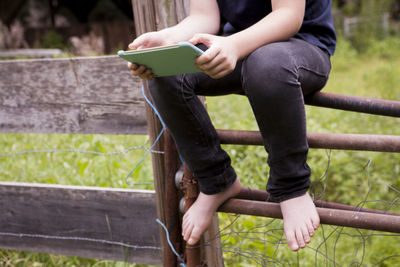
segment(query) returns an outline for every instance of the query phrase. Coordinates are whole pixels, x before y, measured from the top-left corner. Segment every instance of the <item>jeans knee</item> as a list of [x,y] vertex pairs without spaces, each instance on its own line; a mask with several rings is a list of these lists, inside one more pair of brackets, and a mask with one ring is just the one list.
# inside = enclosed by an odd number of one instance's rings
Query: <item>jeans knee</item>
[[177,89],[178,89],[176,86],[177,82],[175,81],[176,77],[170,76],[172,77],[159,77],[155,78],[152,80],[148,81],[148,86],[149,92],[152,98],[156,101],[165,99],[168,95],[175,94],[177,93]]
[[242,69],[242,77],[245,90],[250,90],[255,87],[257,88],[261,87],[265,90],[273,94],[274,90],[278,93],[284,88],[290,88],[293,86],[298,87],[299,85],[297,69],[295,64],[289,51],[282,49],[278,44],[271,44],[259,48],[249,55],[244,61]]
[[190,99],[196,96],[194,88],[195,88],[193,81],[184,75],[179,75],[177,76],[157,77],[149,82],[149,91],[151,96],[155,102],[161,101],[164,102],[174,102],[178,101],[179,102]]

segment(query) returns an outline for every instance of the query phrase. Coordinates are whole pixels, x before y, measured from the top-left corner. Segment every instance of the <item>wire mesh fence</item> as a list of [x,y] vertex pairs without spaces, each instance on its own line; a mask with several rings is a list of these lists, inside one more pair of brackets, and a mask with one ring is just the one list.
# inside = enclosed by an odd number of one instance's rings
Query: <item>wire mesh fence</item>
[[[311,243],[304,248],[295,253],[290,251],[286,244],[283,231],[283,225],[281,220],[241,215],[220,214],[221,230],[218,237],[222,239],[222,249],[227,266],[396,266],[400,261],[400,252],[397,245],[400,240],[400,234],[327,225],[320,225],[316,235],[312,239]],[[364,181],[360,182],[365,185],[363,194],[359,200],[355,199],[350,204],[360,207],[377,208],[381,210],[399,213],[400,209],[400,192],[392,186],[381,181],[372,179],[375,165],[379,164],[370,159],[359,166],[363,171]],[[314,181],[311,190],[314,199],[323,200],[335,189],[329,186],[330,172],[334,170],[335,166],[331,166],[331,151],[327,151],[326,169],[322,176]],[[374,199],[384,187],[388,191],[386,200],[380,199]]]

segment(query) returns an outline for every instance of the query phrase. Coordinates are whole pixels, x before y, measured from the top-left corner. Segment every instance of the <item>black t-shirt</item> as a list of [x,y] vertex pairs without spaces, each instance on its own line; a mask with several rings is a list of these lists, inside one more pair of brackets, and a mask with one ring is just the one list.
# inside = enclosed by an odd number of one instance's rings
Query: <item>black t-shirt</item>
[[[304,40],[325,50],[331,55],[333,54],[336,46],[336,37],[331,12],[332,0],[306,0],[306,8],[303,23],[299,31],[294,37]],[[263,18],[272,11],[271,2],[267,0],[217,0],[221,15],[222,21],[226,23],[224,27],[225,32],[231,33],[243,30],[254,24]]]

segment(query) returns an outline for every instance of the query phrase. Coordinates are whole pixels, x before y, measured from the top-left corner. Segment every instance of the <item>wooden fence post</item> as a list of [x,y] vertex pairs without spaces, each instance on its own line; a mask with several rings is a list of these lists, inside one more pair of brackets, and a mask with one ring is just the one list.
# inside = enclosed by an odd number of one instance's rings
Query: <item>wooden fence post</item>
[[[178,253],[183,254],[182,248],[183,242],[180,229],[179,208],[178,192],[175,186],[175,174],[178,169],[178,156],[176,151],[171,147],[175,145],[167,132],[154,147],[155,150],[163,150],[165,146],[165,155],[156,154],[152,154],[152,160],[156,193],[157,213],[160,220],[165,223],[169,233],[171,241]],[[136,33],[139,35],[146,32],[158,30],[177,23],[177,16],[168,16],[165,11],[172,1],[162,1],[132,0],[135,22]],[[162,126],[153,110],[147,104],[146,109],[146,113],[148,125],[148,131],[150,138],[152,144],[162,130]],[[168,246],[165,234],[160,227],[160,237],[163,254],[163,260],[164,266],[178,266],[177,258]],[[183,14],[182,9],[183,5],[176,5],[181,11],[174,14]],[[146,83],[144,83],[145,91],[147,95]]]
[[[154,183],[156,194],[157,216],[164,224],[166,221],[166,208],[165,206],[166,202],[164,198],[166,185],[165,184],[166,179],[165,174],[165,166],[163,156],[164,155],[152,153],[152,160]],[[132,0],[132,5],[134,14],[136,33],[140,35],[146,32],[157,30],[155,8],[153,1],[141,0]],[[146,106],[146,114],[148,131],[150,142],[152,145],[163,128],[155,113],[148,104]],[[162,252],[162,257],[164,266],[172,267],[176,266],[176,261],[170,262],[174,257],[172,253],[168,248],[168,243],[163,229],[159,227]],[[162,151],[164,147],[164,136],[154,145],[153,150]],[[148,96],[147,83],[143,81],[144,91]]]
[[[139,1],[132,0],[132,5],[134,14],[136,34],[140,35],[147,32],[156,30],[155,9],[152,1]],[[156,154],[152,153],[152,160],[154,183],[156,194],[157,216],[165,224],[165,202],[163,199],[163,194],[165,191],[165,167],[163,157],[161,154]],[[146,106],[146,112],[147,126],[150,142],[152,145],[162,130],[162,126],[155,113],[148,104]],[[163,265],[166,266],[166,262],[170,257],[167,248],[168,244],[165,235],[163,232],[161,227],[159,227],[162,252]],[[159,151],[163,149],[164,140],[161,137],[158,142],[154,145],[153,149]],[[148,96],[147,83],[143,81],[144,91]]]
[[[184,18],[185,18],[189,10],[189,0],[132,0],[132,4],[134,13],[135,25],[137,35],[150,31],[156,31],[176,24]],[[166,214],[168,210],[165,204],[171,202],[171,199],[167,200],[167,195],[171,196],[171,192],[166,193],[166,189],[171,190],[169,185],[172,181],[167,181],[167,177],[171,177],[170,172],[173,170],[167,170],[161,155],[157,154],[153,154],[152,156],[157,202],[158,217],[164,222],[177,221],[177,220]],[[211,245],[205,248],[203,258],[211,264],[210,266],[223,266],[222,254],[221,250],[214,248],[221,246],[219,238],[214,238]],[[153,111],[148,107],[146,107],[148,130],[150,137],[150,141],[153,142],[161,130],[162,127]],[[167,245],[164,232],[161,232],[161,244],[163,248],[163,253],[164,265],[167,266],[165,261],[172,262],[170,257],[176,257],[170,252],[170,248],[166,249]],[[210,230],[205,233],[205,237],[214,236],[218,231],[218,215],[214,216]],[[164,142],[170,144],[170,140],[163,140],[153,148],[156,150],[162,150]],[[174,237],[177,243],[176,245],[179,246],[181,236]],[[175,236],[177,231],[173,231]],[[176,224],[172,223],[171,227]]]

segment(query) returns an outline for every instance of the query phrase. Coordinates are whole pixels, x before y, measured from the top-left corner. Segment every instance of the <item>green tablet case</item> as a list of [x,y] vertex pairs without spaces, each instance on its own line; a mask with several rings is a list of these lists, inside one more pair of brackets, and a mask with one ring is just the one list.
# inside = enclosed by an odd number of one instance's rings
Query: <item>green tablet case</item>
[[203,53],[203,51],[197,47],[187,42],[180,42],[178,45],[159,47],[141,50],[119,51],[118,55],[124,59],[138,65],[144,65],[148,68],[152,69],[153,74],[158,77],[175,75],[187,73],[195,73],[201,71],[194,66],[194,59]]

